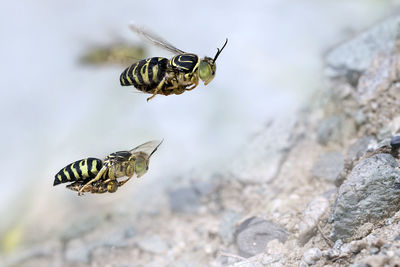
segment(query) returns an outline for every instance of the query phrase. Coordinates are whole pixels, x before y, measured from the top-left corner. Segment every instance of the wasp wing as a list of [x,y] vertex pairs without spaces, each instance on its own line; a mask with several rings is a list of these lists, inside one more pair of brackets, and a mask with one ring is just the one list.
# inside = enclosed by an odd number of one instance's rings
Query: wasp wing
[[129,26],[132,31],[145,38],[151,42],[155,45],[165,49],[175,54],[184,54],[185,52],[177,48],[168,42],[164,40],[160,37],[138,26],[131,22]]
[[161,141],[157,140],[153,140],[140,145],[136,147],[129,151],[131,153],[139,152],[143,152],[150,156],[156,151],[161,144],[162,144],[163,140]]

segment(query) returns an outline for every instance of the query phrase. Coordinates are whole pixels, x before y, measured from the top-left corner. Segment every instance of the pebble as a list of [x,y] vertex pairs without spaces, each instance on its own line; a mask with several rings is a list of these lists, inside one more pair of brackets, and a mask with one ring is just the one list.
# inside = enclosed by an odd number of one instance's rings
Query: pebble
[[307,206],[305,210],[302,215],[301,220],[298,225],[299,231],[299,244],[302,245],[306,244],[309,240],[315,233],[317,229],[317,225],[322,215],[328,210],[329,206],[329,199],[323,196],[318,196],[311,201]]
[[345,118],[342,116],[337,115],[333,115],[329,117],[322,120],[317,127],[317,141],[322,145],[326,145],[331,142],[339,142],[341,138],[342,134],[342,130],[344,123]]
[[241,219],[241,215],[240,214],[233,211],[225,211],[223,215],[221,221],[219,229],[219,234],[222,240],[225,244],[229,244],[233,242],[234,240],[235,226],[240,219]]
[[236,243],[239,249],[240,255],[246,257],[253,256],[262,252],[265,250],[268,243],[273,240],[276,239],[283,243],[286,241],[288,235],[285,229],[277,225],[272,222],[265,220],[259,217],[251,217],[243,222],[241,225],[239,225],[236,231]]
[[314,164],[312,171],[313,175],[318,178],[324,180],[334,183],[341,179],[341,175],[344,170],[344,158],[341,152],[337,151],[333,151],[320,155]]
[[305,251],[303,255],[303,259],[307,264],[312,265],[319,261],[322,256],[322,253],[320,249],[318,248],[311,248],[306,251]]

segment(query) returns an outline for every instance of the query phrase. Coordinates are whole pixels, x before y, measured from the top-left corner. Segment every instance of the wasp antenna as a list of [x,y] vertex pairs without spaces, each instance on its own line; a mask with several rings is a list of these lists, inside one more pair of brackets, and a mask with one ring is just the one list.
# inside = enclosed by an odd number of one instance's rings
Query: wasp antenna
[[224,44],[221,49],[217,48],[217,52],[213,60],[215,62],[222,51],[225,47],[228,42],[228,38],[226,38],[226,42]]

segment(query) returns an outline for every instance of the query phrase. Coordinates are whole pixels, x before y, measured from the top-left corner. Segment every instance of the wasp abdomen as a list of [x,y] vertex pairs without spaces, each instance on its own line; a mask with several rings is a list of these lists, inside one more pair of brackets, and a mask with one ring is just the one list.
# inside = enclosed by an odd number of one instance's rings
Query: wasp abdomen
[[133,64],[128,68],[123,71],[120,77],[120,82],[122,86],[127,86],[132,85],[141,90],[147,91],[155,88],[160,83],[164,76],[166,72],[168,61],[168,59],[160,57],[151,58],[139,61]]
[[199,63],[199,59],[197,55],[193,54],[185,53],[186,54],[182,54],[174,56],[169,62],[171,66],[179,71],[186,73],[192,73],[197,68]]
[[100,159],[92,158],[87,158],[75,162],[68,165],[62,169],[55,175],[55,179],[53,185],[53,186],[57,185],[61,183],[77,181],[78,180],[84,180],[91,179],[95,177],[102,167],[103,163]]

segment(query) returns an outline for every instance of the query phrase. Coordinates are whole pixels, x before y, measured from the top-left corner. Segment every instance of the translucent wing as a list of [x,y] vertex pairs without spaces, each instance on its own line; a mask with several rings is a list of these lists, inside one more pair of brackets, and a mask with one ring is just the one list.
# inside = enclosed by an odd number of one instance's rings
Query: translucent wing
[[153,140],[140,145],[136,147],[129,151],[131,153],[139,152],[143,152],[150,156],[156,151],[161,144],[162,144],[163,140],[161,141],[157,140]]
[[143,29],[143,28],[138,26],[131,22],[129,26],[132,31],[145,38],[151,42],[155,45],[168,50],[169,51],[175,54],[181,54],[185,53],[185,52],[177,48],[168,42],[164,40],[160,37],[148,31]]

